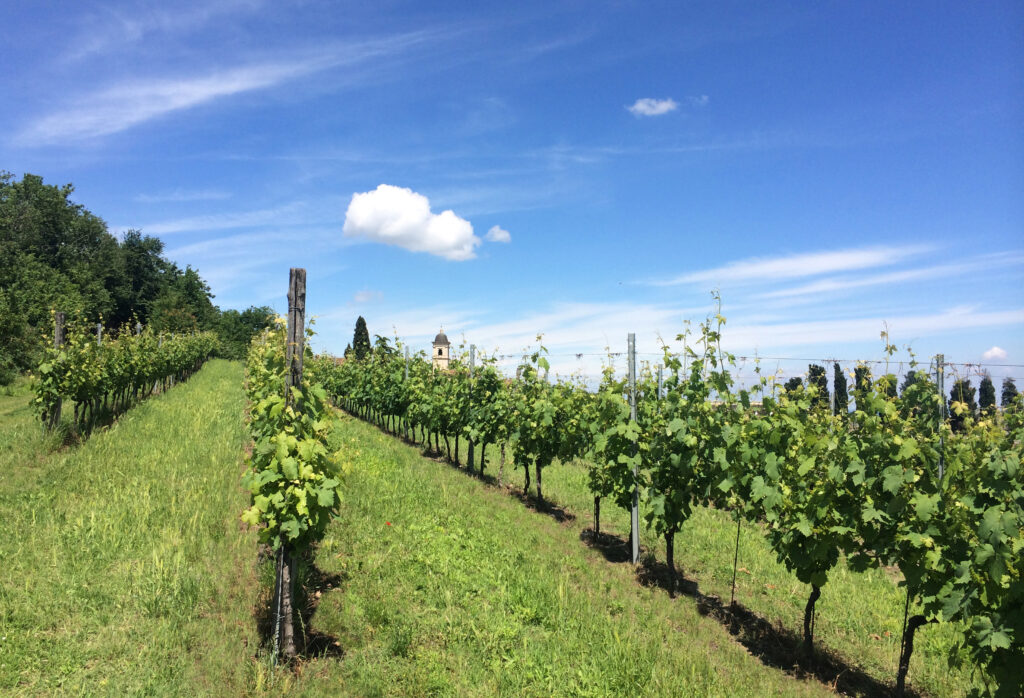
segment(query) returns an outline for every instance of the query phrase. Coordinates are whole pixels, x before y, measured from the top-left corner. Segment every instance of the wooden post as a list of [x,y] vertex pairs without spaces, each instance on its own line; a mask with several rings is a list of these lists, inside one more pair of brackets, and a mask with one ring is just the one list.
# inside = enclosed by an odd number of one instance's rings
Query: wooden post
[[102,323],[97,323],[96,328],[97,346],[100,346],[102,343],[103,327]]
[[[65,313],[58,311],[54,317],[55,321],[54,330],[54,348],[58,349],[64,345],[65,341]],[[52,430],[60,424],[62,409],[62,400],[59,396],[54,407],[54,411],[49,417],[48,429]]]
[[[635,333],[628,333],[628,375],[630,410],[630,418],[634,423],[637,418],[636,393],[636,364]],[[638,485],[634,483],[631,513],[631,562],[636,565],[639,561],[639,490]],[[634,464],[633,472],[634,480],[638,481],[638,467]],[[631,455],[636,456],[638,446],[634,442]]]
[[[304,345],[304,319],[306,288],[306,269],[291,268],[288,295],[285,390],[286,404],[291,405],[293,401],[292,388],[301,386],[303,367]],[[278,550],[275,601],[276,622],[275,626],[275,654],[289,660],[297,656],[294,633],[294,610],[293,605],[295,573],[296,569],[294,552],[286,542],[282,542]]]
[[135,333],[137,336],[141,334],[142,329],[142,325],[141,322],[137,322],[135,326]]

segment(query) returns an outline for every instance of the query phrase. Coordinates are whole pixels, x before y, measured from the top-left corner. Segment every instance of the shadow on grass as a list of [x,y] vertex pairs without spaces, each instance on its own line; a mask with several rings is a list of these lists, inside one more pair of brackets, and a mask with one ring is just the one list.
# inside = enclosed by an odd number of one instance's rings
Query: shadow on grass
[[[323,594],[340,587],[345,580],[345,576],[325,573],[314,563],[315,551],[311,551],[298,560],[294,604],[297,614],[295,628],[298,649],[297,662],[327,657],[343,657],[344,650],[335,636],[312,629],[312,623]],[[255,617],[262,648],[269,653],[273,651],[274,633],[274,616],[272,608],[273,589],[274,555],[267,546],[261,546],[260,558],[270,569],[270,583],[261,585],[261,592],[256,605]]]
[[[802,634],[771,623],[738,602],[731,605],[712,595],[706,595],[700,592],[698,583],[675,571],[676,592],[693,598],[701,615],[715,619],[742,645],[766,666],[781,669],[800,678],[813,678],[841,694],[882,698],[894,695],[894,687],[874,677],[827,648],[817,647],[810,656],[804,651]],[[671,572],[666,563],[648,555],[643,557],[637,571],[637,579],[642,585],[669,590]],[[920,694],[908,688],[903,694],[908,697],[920,698]]]

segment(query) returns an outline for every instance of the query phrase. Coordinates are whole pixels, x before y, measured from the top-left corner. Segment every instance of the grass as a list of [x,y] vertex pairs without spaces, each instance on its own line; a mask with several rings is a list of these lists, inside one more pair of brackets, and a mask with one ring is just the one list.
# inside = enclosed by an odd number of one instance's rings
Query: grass
[[677,603],[659,590],[636,585],[629,567],[609,564],[601,555],[580,544],[576,529],[532,512],[500,491],[440,463],[422,458],[418,451],[352,418],[342,417],[333,436],[353,465],[341,511],[318,550],[317,567],[336,584],[322,591],[312,628],[335,637],[345,650],[342,661],[310,662],[289,690],[316,696],[327,682],[336,693],[361,696],[406,695],[492,696],[613,695],[824,695],[830,693],[821,683],[800,680],[759,663],[714,620],[702,616],[692,603]]
[[252,619],[252,602],[258,588],[254,537],[240,531],[236,516],[247,498],[239,489],[240,456],[245,438],[240,365],[215,360],[189,381],[132,409],[110,428],[101,430],[79,447],[54,451],[28,408],[25,396],[0,397],[0,662],[0,692],[21,695],[220,694],[223,687],[252,683],[252,648],[259,642]]
[[[838,656],[844,666],[891,685],[896,677],[906,590],[896,585],[900,578],[897,570],[877,569],[857,574],[841,563],[833,570],[817,604],[815,644]],[[801,632],[803,611],[810,591],[778,562],[761,528],[744,522],[741,526],[735,601],[770,625],[795,634]],[[720,599],[725,606],[730,600],[737,525],[730,513],[699,507],[675,539],[675,565],[701,598]],[[907,687],[931,696],[966,696],[974,682],[968,669],[950,669],[946,658],[955,641],[957,630],[952,624],[926,626],[916,636]],[[544,471],[544,499],[574,517],[570,527],[579,534],[593,526],[593,497],[587,486],[587,465],[582,462],[554,465]],[[629,513],[603,501],[601,513],[602,533],[611,533],[626,539],[629,534]],[[665,560],[665,543],[644,527],[641,508],[641,547],[648,560]],[[524,472],[506,463],[504,484],[521,493]],[[486,474],[497,476],[498,450],[488,447]],[[460,463],[466,465],[466,446],[460,447]]]
[[[592,504],[580,465],[556,466],[545,472],[545,492],[576,517],[560,521],[532,510],[506,491],[435,460],[359,421],[342,415],[332,433],[332,443],[353,466],[340,509],[312,563],[304,569],[306,630],[313,640],[310,652],[291,670],[271,668],[261,624],[270,590],[273,565],[258,559],[255,535],[237,520],[249,496],[238,487],[245,436],[240,364],[214,360],[189,381],[136,407],[74,448],[44,437],[19,383],[0,398],[0,695],[38,695],[480,695],[808,696],[831,694],[829,682],[795,675],[755,657],[707,607],[708,596],[728,597],[734,528],[725,513],[701,510],[677,539],[677,558],[687,577],[700,588],[700,602],[637,583],[635,570],[583,544]],[[883,678],[893,674],[903,597],[882,571],[863,575],[839,572],[823,592],[817,635],[821,642]],[[778,565],[755,528],[743,528],[738,600],[770,623],[796,628],[807,591]],[[941,671],[942,628],[923,631],[911,675],[914,685],[933,695],[961,695],[967,679]],[[606,506],[602,516],[604,530],[626,531],[627,516]],[[654,555],[664,557],[649,535],[641,539]]]

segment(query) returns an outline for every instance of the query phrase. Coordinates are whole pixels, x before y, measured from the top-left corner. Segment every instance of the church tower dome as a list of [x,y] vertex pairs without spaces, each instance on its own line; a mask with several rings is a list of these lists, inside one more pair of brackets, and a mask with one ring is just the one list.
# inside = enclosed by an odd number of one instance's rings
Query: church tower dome
[[433,340],[432,360],[433,366],[442,370],[446,370],[449,365],[449,359],[450,343],[442,328]]

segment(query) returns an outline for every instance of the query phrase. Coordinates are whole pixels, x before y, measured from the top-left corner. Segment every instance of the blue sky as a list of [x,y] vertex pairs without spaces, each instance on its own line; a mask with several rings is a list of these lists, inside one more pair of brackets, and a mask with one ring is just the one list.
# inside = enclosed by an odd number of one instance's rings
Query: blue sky
[[[223,308],[267,304],[283,311],[289,266],[308,268],[308,312],[319,317],[317,347],[341,352],[360,313],[373,334],[397,334],[424,349],[441,324],[452,338],[516,354],[541,331],[560,371],[596,374],[605,345],[621,351],[631,330],[646,357],[711,309],[710,290],[719,289],[728,321],[724,344],[743,356],[879,358],[881,329],[925,358],[941,350],[952,361],[1024,364],[1024,8],[1020,3],[686,3],[680,2],[364,3],[210,0],[194,3],[5,3],[0,15],[6,69],[0,73],[0,168],[76,185],[76,198],[120,232],[131,227],[161,237],[172,260],[199,268]],[[806,371],[806,361],[771,362],[788,374]],[[994,367],[991,373],[1024,378],[1022,369]]]

